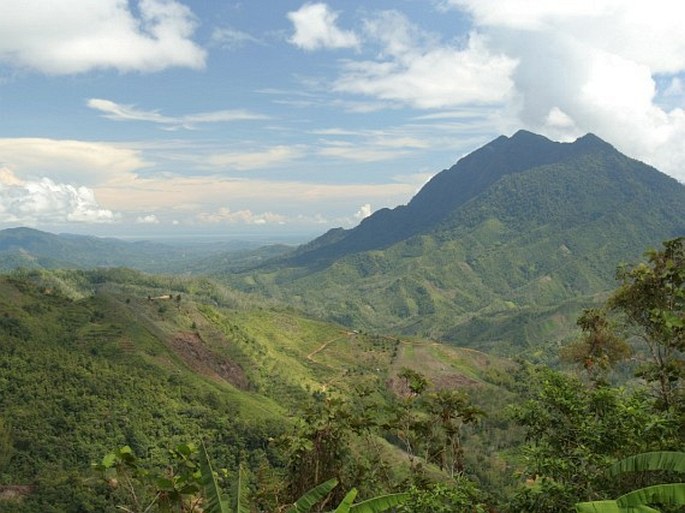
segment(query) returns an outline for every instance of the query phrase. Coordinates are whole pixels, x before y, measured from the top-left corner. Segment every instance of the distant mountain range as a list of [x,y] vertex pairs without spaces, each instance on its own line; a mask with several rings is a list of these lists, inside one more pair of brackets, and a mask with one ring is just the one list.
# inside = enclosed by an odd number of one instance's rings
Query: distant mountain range
[[592,302],[597,294],[613,289],[616,265],[637,260],[648,247],[657,247],[662,240],[685,234],[685,186],[652,167],[624,155],[592,133],[569,143],[559,143],[523,130],[509,137],[501,136],[435,176],[407,205],[378,211],[351,230],[335,229],[290,253],[230,281],[241,289],[261,292],[343,324],[370,329],[432,336],[463,344],[515,353],[548,339],[557,340],[571,334],[579,308]]
[[258,264],[264,260],[292,250],[290,246],[278,245],[261,248],[253,242],[240,241],[170,244],[141,241],[124,241],[119,239],[69,234],[54,234],[26,227],[0,230],[0,270],[19,268],[66,268],[127,267],[154,273],[188,273],[196,266],[204,267],[203,262],[206,258],[218,259],[223,268],[240,269]]

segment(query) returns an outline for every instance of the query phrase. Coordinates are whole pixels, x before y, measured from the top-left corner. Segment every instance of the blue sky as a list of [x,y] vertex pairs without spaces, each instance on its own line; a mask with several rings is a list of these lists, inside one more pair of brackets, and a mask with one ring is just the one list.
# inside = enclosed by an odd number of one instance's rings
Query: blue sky
[[25,225],[52,231],[138,237],[195,235],[246,236],[315,236],[334,226],[351,227],[376,209],[404,204],[430,177],[494,137],[525,128],[565,142],[592,131],[629,155],[685,181],[685,33],[681,26],[685,8],[679,1],[585,0],[552,3],[546,0],[424,0],[303,2],[299,1],[81,0],[0,0],[0,209],[0,228]]

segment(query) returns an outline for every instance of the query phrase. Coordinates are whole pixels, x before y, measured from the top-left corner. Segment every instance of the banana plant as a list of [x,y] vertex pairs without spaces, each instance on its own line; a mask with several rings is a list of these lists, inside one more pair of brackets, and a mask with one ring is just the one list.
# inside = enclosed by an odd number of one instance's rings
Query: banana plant
[[[617,499],[576,503],[575,507],[578,513],[658,513],[660,511],[648,505],[654,504],[685,505],[685,483],[673,483],[669,484],[660,484],[638,489],[623,495]],[[656,451],[637,455],[626,458],[617,462],[610,467],[609,473],[614,476],[628,472],[655,471],[664,471],[685,472],[685,452]]]
[[[202,443],[199,458],[202,485],[205,502],[203,506],[205,513],[249,513],[249,506],[246,499],[246,489],[244,472],[241,465],[239,469],[235,496],[231,506],[231,501],[224,497],[217,483],[204,443]],[[382,513],[401,503],[407,497],[406,493],[391,494],[376,497],[354,504],[357,493],[357,489],[352,488],[332,513]],[[285,513],[309,513],[315,505],[322,501],[338,483],[336,479],[331,479],[318,485],[306,492],[291,506],[287,509]]]
[[336,509],[334,513],[381,513],[390,510],[404,501],[408,495],[407,493],[397,493],[374,497],[364,501],[354,504],[353,502],[357,494],[357,490],[353,488],[346,496]]
[[[199,457],[199,463],[201,474],[202,491],[205,501],[204,508],[206,513],[234,513],[231,509],[228,501],[223,495],[219,487],[210,461],[206,449],[204,442],[202,442]],[[240,492],[240,485],[237,490]]]

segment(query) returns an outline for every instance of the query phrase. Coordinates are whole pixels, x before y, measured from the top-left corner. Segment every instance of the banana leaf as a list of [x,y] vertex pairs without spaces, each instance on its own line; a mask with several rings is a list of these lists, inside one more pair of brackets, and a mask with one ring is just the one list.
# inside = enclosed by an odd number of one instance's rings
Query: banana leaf
[[622,508],[635,507],[642,505],[653,504],[685,505],[685,483],[674,483],[670,484],[663,484],[646,487],[628,493],[616,499],[616,503]]
[[382,513],[400,504],[408,497],[408,493],[398,493],[394,494],[390,494],[376,497],[355,504],[350,507],[350,513]]
[[352,488],[345,496],[333,513],[349,513],[355,498],[358,492],[355,488]]
[[244,469],[242,463],[238,466],[238,478],[236,484],[236,490],[234,502],[235,502],[234,513],[250,513],[250,508],[247,499],[247,481]]
[[337,485],[338,481],[335,479],[331,479],[320,484],[306,492],[285,512],[288,513],[308,513],[312,507],[326,497],[331,490]]
[[203,494],[205,501],[203,505],[203,509],[205,513],[231,513],[228,502],[222,498],[222,495],[214,474],[206,449],[204,442],[202,442],[199,454],[199,461]]
[[603,500],[599,501],[585,502],[577,503],[575,506],[577,513],[660,513],[659,510],[643,505],[621,508],[616,500]]
[[622,473],[660,470],[664,471],[685,472],[685,452],[665,451],[657,451],[634,455],[614,463],[609,470],[610,475],[617,475]]

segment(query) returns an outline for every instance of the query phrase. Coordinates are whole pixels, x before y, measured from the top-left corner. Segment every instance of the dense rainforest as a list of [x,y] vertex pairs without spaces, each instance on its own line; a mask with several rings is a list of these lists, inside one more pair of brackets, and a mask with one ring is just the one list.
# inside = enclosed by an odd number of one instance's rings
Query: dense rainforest
[[[676,485],[685,437],[685,396],[683,390],[685,335],[685,238],[676,238],[647,253],[644,260],[618,269],[618,286],[603,303],[585,310],[578,319],[579,334],[561,349],[557,368],[497,357],[420,338],[387,336],[348,328],[315,319],[281,305],[256,299],[206,279],[147,275],[124,269],[72,270],[18,270],[1,277],[0,444],[0,512],[155,511],[283,511],[295,503],[293,511],[337,511],[484,512],[632,511],[673,510],[683,505],[683,485]],[[615,476],[609,470],[620,459],[656,451],[671,466],[633,458],[629,472]]]

